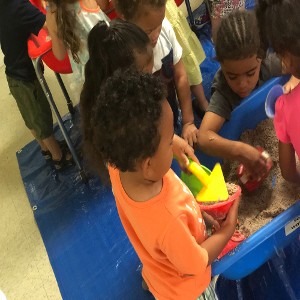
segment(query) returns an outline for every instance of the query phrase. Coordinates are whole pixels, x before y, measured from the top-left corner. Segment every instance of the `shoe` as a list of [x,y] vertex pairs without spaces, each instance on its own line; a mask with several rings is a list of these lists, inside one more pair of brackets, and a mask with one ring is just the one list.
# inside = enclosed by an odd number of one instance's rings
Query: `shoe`
[[246,239],[245,235],[243,234],[237,229],[234,233],[229,241],[220,254],[219,253],[218,259],[222,258],[225,255],[230,251],[237,247],[240,243]]
[[[45,162],[50,162],[52,159],[52,155],[50,151],[48,150],[41,150],[41,153],[44,158],[47,161]],[[61,151],[68,149],[68,147],[65,141],[66,140],[61,140],[63,141],[57,141],[61,149]]]
[[72,156],[70,157],[72,158],[67,159],[67,156],[71,154],[67,148],[62,148],[62,156],[60,160],[52,160],[54,167],[57,171],[61,172],[65,170],[69,167],[73,165],[74,164]]
[[49,150],[41,150],[41,153],[44,158],[46,161],[46,162],[50,162],[52,160],[52,156]]

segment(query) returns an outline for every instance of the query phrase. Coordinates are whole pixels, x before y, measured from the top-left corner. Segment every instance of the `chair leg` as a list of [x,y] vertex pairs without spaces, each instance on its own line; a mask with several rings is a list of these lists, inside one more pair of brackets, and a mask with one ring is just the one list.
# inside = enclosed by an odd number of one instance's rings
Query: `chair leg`
[[75,111],[72,101],[68,93],[61,77],[60,74],[55,72],[55,75],[57,79],[61,89],[63,93],[67,103],[68,109],[71,115],[74,115]]
[[195,34],[197,34],[197,28],[195,24],[194,16],[191,8],[190,2],[189,0],[185,0],[185,2],[187,9],[188,14],[190,22],[191,29],[192,29]]
[[75,163],[80,173],[80,177],[84,180],[85,176],[85,174],[75,150],[65,127],[62,119],[55,103],[52,95],[44,76],[43,73],[41,66],[41,57],[32,60],[37,76],[38,79],[44,92],[52,110],[57,118],[58,124],[65,140],[71,153]]

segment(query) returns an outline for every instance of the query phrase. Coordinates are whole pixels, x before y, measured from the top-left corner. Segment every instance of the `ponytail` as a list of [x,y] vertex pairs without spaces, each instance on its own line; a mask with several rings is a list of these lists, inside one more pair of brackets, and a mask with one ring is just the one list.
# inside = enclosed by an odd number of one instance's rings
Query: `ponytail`
[[83,136],[85,148],[84,151],[88,153],[87,157],[93,157],[91,150],[92,148],[90,144],[93,134],[93,129],[90,122],[92,110],[94,106],[100,92],[101,85],[118,69],[124,70],[135,65],[135,55],[138,53],[146,53],[150,43],[149,38],[145,32],[137,26],[131,23],[121,20],[114,20],[109,23],[102,21],[98,22],[90,32],[88,38],[88,43],[89,59],[85,66],[85,80],[80,100],[81,122]]

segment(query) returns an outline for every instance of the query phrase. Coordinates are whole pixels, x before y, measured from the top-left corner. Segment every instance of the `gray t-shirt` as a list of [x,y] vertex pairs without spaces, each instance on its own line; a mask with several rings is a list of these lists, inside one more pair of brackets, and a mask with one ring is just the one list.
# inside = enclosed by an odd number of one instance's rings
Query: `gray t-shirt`
[[[227,120],[229,120],[233,109],[239,105],[243,99],[238,95],[232,91],[227,82],[225,78],[221,69],[219,69],[216,74],[213,81],[212,88],[212,94],[209,105],[207,111],[212,112],[222,117]],[[272,54],[262,61],[261,66],[257,87],[261,86],[265,82],[273,77],[282,75],[282,68],[281,61],[276,55]]]

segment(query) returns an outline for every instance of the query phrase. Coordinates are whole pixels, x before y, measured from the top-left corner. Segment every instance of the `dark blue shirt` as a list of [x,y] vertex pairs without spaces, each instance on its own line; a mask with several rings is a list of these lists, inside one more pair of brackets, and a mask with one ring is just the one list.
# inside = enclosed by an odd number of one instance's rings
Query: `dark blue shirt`
[[35,80],[36,76],[35,71],[33,67],[32,62],[28,55],[27,44],[27,40],[32,32],[37,35],[40,30],[43,26],[45,22],[45,16],[27,0],[0,0],[0,42],[2,51],[4,54],[4,61],[6,68],[6,74],[15,79],[27,81]]

